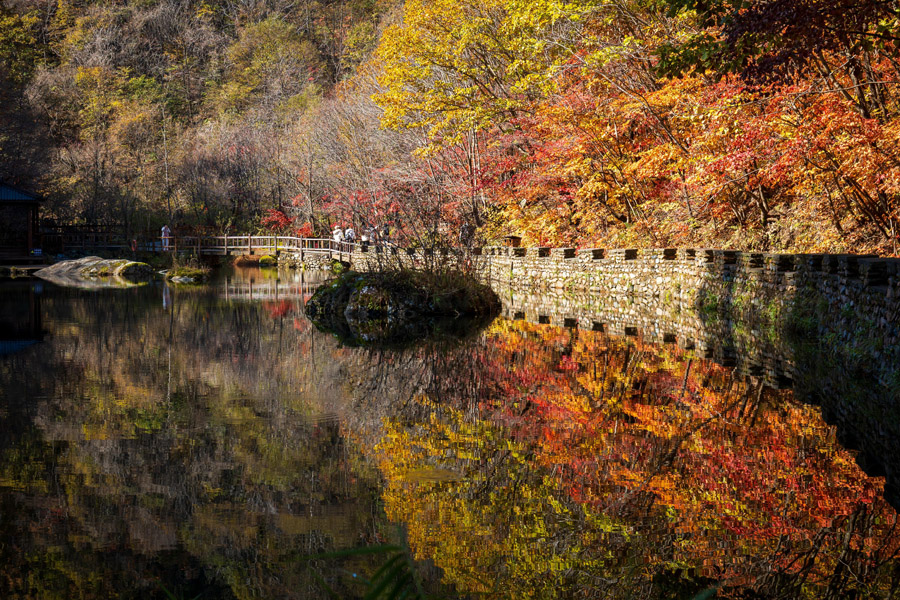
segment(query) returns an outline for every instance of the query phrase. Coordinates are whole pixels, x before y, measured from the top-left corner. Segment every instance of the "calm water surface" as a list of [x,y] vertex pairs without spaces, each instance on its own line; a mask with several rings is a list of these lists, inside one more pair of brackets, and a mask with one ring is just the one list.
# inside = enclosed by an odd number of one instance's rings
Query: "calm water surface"
[[312,327],[301,312],[308,285],[246,271],[204,288],[171,290],[159,285],[124,290],[76,291],[34,282],[3,282],[0,291],[0,598],[327,598],[322,581],[344,598],[360,597],[381,560],[377,554],[307,560],[312,555],[388,543],[407,544],[431,593],[460,598],[740,598],[891,598],[900,583],[900,530],[877,469],[860,469],[857,452],[839,444],[840,430],[826,423],[819,407],[670,345],[503,319],[464,339],[437,339],[406,350],[351,349]]

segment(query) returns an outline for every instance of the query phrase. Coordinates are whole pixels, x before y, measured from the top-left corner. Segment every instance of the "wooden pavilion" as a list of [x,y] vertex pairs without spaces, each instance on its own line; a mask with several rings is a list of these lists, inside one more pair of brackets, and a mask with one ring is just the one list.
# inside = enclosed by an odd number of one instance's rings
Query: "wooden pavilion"
[[17,264],[36,261],[40,259],[41,249],[39,230],[39,209],[41,200],[39,196],[6,184],[0,183],[0,263]]

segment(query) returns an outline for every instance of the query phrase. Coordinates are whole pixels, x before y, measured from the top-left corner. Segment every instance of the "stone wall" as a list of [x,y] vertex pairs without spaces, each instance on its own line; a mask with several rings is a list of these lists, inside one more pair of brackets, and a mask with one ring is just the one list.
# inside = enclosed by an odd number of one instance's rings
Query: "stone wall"
[[306,270],[326,270],[330,268],[332,259],[329,254],[309,253],[302,255],[298,253],[280,252],[278,258],[278,265],[291,268],[302,268]]
[[[489,247],[462,254],[451,251],[431,251],[393,247],[359,246],[350,256],[351,267],[360,270],[391,268],[460,268],[472,271],[499,294],[508,317],[575,327],[606,330],[621,335],[640,333],[651,341],[676,343],[724,364],[733,364],[743,372],[764,377],[774,386],[789,385],[796,373],[793,338],[787,333],[812,328],[818,337],[840,338],[843,353],[862,354],[879,361],[887,360],[900,343],[900,259],[847,255],[787,255],[703,249],[602,249]],[[880,384],[894,385],[897,374],[887,371],[876,374]]]

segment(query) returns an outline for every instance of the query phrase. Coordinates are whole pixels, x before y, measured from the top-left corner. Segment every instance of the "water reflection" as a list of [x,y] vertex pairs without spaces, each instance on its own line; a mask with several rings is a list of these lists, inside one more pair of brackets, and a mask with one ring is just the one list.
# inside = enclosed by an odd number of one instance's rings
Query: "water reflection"
[[4,286],[4,293],[0,295],[0,356],[17,353],[34,344],[42,341],[44,335],[42,323],[40,300],[44,285],[19,282],[7,282]]
[[[310,349],[309,331],[256,305],[223,302],[206,290],[176,290],[171,307],[163,311],[160,288],[92,293],[57,290],[45,294],[42,307],[47,341],[0,360],[0,584],[0,598],[166,598],[164,589],[190,598],[325,597],[299,556],[380,541],[386,534],[378,517],[376,475],[347,444],[333,415],[304,388],[303,358]],[[321,574],[350,598],[355,593],[336,572]],[[364,572],[372,559],[346,560],[343,569]]]
[[[435,566],[423,573],[439,575],[461,597],[516,598],[687,598],[715,588],[721,597],[815,598],[890,597],[897,583],[897,513],[883,498],[884,479],[867,476],[816,407],[685,349],[593,332],[498,318],[484,333],[462,342],[433,341],[408,350],[347,348],[311,327],[301,312],[310,281],[242,270],[207,288],[174,289],[164,308],[160,286],[90,293],[50,288],[41,294],[37,322],[45,341],[0,359],[0,597],[43,598],[164,597],[163,588],[203,598],[324,598],[316,577],[298,558],[304,554],[377,544],[393,536],[392,522],[404,526],[413,554]],[[377,570],[378,558],[357,557],[338,564],[316,564],[317,572],[343,597],[362,597],[361,579]],[[22,308],[35,290],[2,287],[0,297]]]
[[220,296],[226,300],[240,302],[256,302],[260,301],[273,302],[300,300],[304,303],[310,298],[316,289],[332,276],[328,271],[313,271],[279,270],[275,268],[243,267],[236,267],[220,274],[217,283]]
[[459,353],[419,352],[419,367],[401,393],[406,402],[385,407],[378,400],[399,389],[396,365],[371,366],[366,381],[383,381],[386,389],[368,389],[356,412],[379,412],[385,417],[372,436],[374,452],[387,483],[384,498],[390,517],[408,524],[411,543],[418,556],[432,558],[459,590],[479,596],[510,598],[583,597],[661,598],[688,597],[717,588],[720,596],[783,598],[888,597],[893,593],[898,562],[897,514],[882,496],[884,481],[864,474],[815,407],[796,402],[789,391],[776,391],[682,350],[583,331],[501,320],[476,344]]

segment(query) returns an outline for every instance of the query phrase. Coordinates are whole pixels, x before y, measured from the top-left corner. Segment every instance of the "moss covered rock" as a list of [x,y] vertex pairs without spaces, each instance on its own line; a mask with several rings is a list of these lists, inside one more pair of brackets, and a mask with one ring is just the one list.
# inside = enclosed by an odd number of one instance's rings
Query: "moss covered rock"
[[166,280],[178,283],[186,283],[190,284],[203,282],[207,280],[209,276],[209,269],[189,266],[179,266],[171,269],[166,273]]
[[338,275],[342,274],[346,272],[350,269],[350,263],[348,262],[335,259],[332,259],[329,268],[331,272]]
[[155,277],[154,269],[145,263],[132,261],[127,259],[105,259],[94,256],[79,259],[64,261],[37,271],[34,275],[63,286],[82,287],[93,287],[128,286],[145,282]]
[[390,345],[403,344],[439,333],[447,333],[455,337],[460,337],[477,325],[490,320],[499,312],[500,303],[491,289],[457,273],[432,274],[419,272],[363,273],[348,271],[329,283],[319,288],[307,304],[306,312],[317,327],[336,334],[346,343],[353,345]]
[[138,282],[147,281],[153,278],[155,274],[151,266],[144,262],[127,261],[116,268],[114,275],[124,280],[131,282]]

